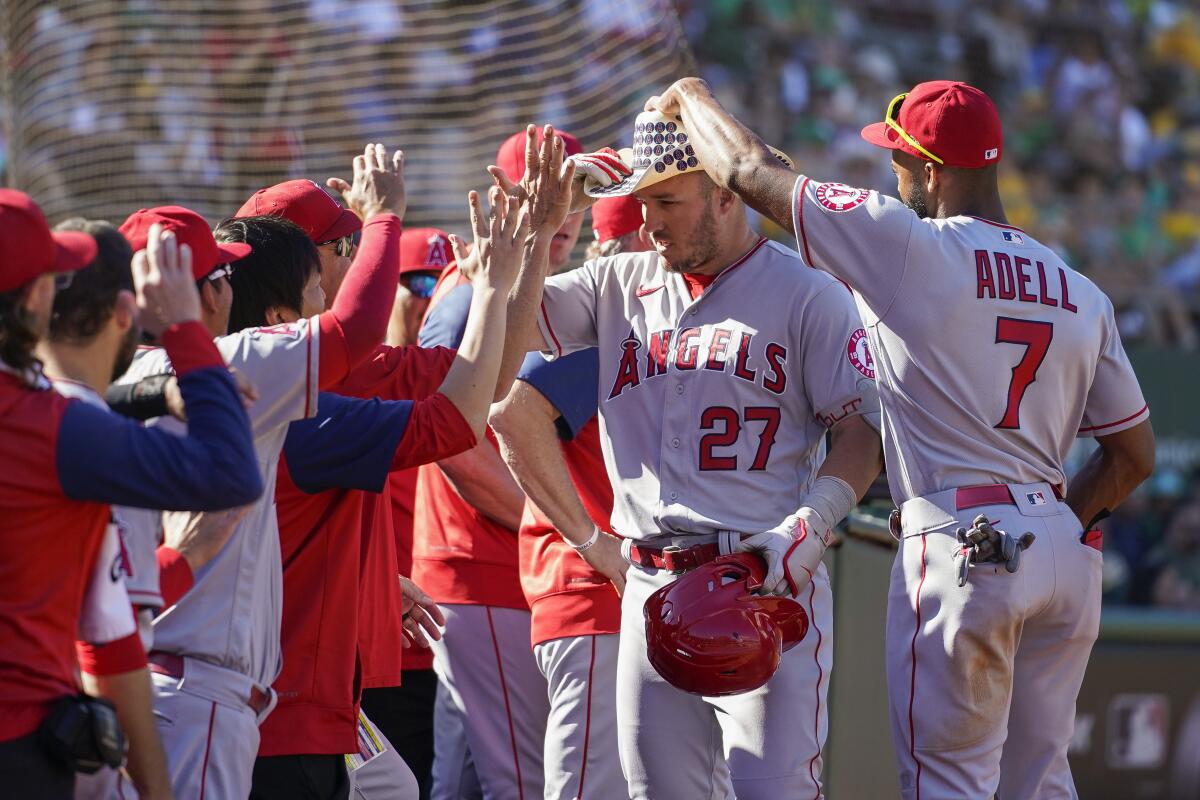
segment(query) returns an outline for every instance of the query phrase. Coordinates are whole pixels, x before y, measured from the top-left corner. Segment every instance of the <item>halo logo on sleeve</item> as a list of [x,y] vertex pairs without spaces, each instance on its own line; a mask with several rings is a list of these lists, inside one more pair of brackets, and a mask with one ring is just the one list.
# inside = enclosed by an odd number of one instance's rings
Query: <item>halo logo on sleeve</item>
[[833,212],[847,212],[863,204],[869,196],[870,191],[866,189],[854,188],[842,183],[831,182],[817,184],[814,191],[817,202],[826,209]]
[[861,374],[870,379],[875,380],[875,374],[873,362],[865,329],[859,328],[850,336],[847,347],[847,356],[849,361]]

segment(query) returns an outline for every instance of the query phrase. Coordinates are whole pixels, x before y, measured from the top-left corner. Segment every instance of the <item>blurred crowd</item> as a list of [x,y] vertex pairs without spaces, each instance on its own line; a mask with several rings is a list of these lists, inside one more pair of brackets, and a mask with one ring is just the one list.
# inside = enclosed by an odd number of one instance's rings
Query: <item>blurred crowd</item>
[[1169,0],[845,0],[680,0],[681,17],[703,74],[727,103],[814,175],[885,190],[895,185],[886,161],[857,135],[863,125],[879,120],[892,96],[919,81],[939,77],[962,79],[987,91],[1001,107],[1006,143],[1002,190],[1011,221],[1060,251],[1071,265],[1092,277],[1113,299],[1126,343],[1197,349],[1200,299],[1200,14],[1192,3]]

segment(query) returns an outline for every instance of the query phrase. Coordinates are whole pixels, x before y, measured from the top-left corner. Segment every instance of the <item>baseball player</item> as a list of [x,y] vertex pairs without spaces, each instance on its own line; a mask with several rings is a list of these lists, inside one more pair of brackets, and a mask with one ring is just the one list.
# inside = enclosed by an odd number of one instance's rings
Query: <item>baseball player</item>
[[[435,714],[435,753],[431,796],[437,800],[459,797],[469,757],[485,796],[533,798],[542,795],[542,755],[548,709],[545,683],[530,649],[530,613],[520,584],[516,539],[525,500],[496,449],[491,433],[487,439],[469,452],[419,469],[414,520],[413,578],[441,605],[448,621],[443,639],[433,644],[439,686]],[[458,347],[472,290],[456,266],[446,270],[433,296],[418,342],[423,346]],[[578,236],[582,214],[561,218],[547,242],[551,257],[565,264]],[[510,169],[523,168],[527,158],[525,133],[507,139],[497,154],[497,162]],[[522,355],[517,354],[502,367],[501,383],[507,388]],[[559,137],[563,148],[574,153],[582,149],[574,138]],[[480,642],[488,643],[493,658],[480,657]]]
[[[82,231],[96,240],[98,255],[91,265],[75,274],[69,286],[56,292],[48,334],[36,351],[56,393],[107,410],[107,406],[94,387],[105,387],[114,376],[123,373],[133,359],[139,331],[131,268],[132,250],[118,231],[107,223],[73,219],[57,226],[56,230]],[[134,571],[123,536],[120,508],[114,507],[84,604],[84,612],[97,611],[102,615],[115,612],[122,624],[114,629],[107,625],[76,646],[85,691],[113,700],[129,743],[128,773],[142,799],[171,796],[162,745],[154,726],[151,682],[125,582]],[[106,798],[119,777],[114,769],[104,768],[90,775],[80,775],[76,782],[76,798]]]
[[[50,232],[40,209],[25,193],[0,189],[0,229],[5,237],[0,272],[0,445],[5,470],[0,485],[0,547],[4,589],[0,610],[4,647],[0,657],[0,778],[7,794],[56,800],[73,797],[74,771],[42,744],[55,734],[43,725],[62,699],[77,693],[75,640],[112,641],[112,635],[94,635],[80,623],[87,585],[111,520],[110,502],[177,508],[215,508],[252,501],[263,488],[252,454],[249,428],[232,380],[198,321],[198,300],[190,282],[191,252],[156,226],[148,233],[149,249],[133,259],[139,322],[157,333],[179,366],[180,386],[194,423],[187,437],[172,437],[111,415],[98,397],[111,375],[123,333],[118,322],[104,327],[108,361],[98,360],[86,367],[95,402],[70,399],[51,391],[33,349],[48,330],[57,283],[91,263],[98,253],[95,239],[80,231]],[[120,609],[128,626],[119,631],[138,654],[141,650],[126,597]]]
[[[863,416],[872,412],[874,388],[850,294],[838,282],[804,266],[796,254],[753,233],[738,196],[712,185],[688,148],[689,129],[674,118],[646,112],[635,119],[632,164],[619,182],[582,169],[594,193],[609,196],[634,193],[643,206],[645,230],[656,251],[601,258],[546,280],[541,308],[518,308],[509,325],[537,316],[537,326],[523,341],[554,359],[589,347],[599,347],[598,398],[602,449],[615,497],[612,525],[627,543],[596,529],[580,541],[576,530],[562,530],[592,566],[619,584],[626,556],[635,566],[625,574],[616,697],[620,759],[631,798],[766,798],[820,796],[821,749],[827,729],[826,697],[831,659],[831,596],[827,571],[817,560],[801,575],[782,556],[789,548],[818,551],[879,470],[879,435]],[[643,603],[680,573],[725,553],[753,549],[784,538],[789,543],[773,560],[765,586],[798,597],[814,629],[786,655],[772,679],[758,690],[731,697],[707,698],[679,691],[660,677],[647,660]],[[825,432],[833,434],[827,454]]]
[[[903,797],[1042,798],[1075,797],[1067,759],[1076,699],[1099,622],[1102,560],[1094,525],[1152,471],[1154,442],[1145,401],[1123,350],[1110,303],[1098,288],[1025,232],[1008,225],[996,184],[1003,146],[1000,118],[989,97],[969,85],[947,81],[926,82],[892,99],[881,122],[862,129],[865,140],[890,150],[900,199],[803,176],[775,162],[754,135],[722,109],[702,81],[687,78],[648,106],[679,115],[696,134],[692,142],[710,175],[795,234],[807,262],[849,283],[865,322],[876,366],[884,421],[886,464],[898,518],[899,549],[892,572],[887,627],[887,661],[893,734]],[[1076,436],[1094,437],[1099,447],[1067,487],[1062,462]]]
[[[617,753],[615,698],[620,599],[607,577],[592,569],[555,528],[575,531],[574,539],[588,539],[594,526],[611,532],[612,490],[605,473],[596,411],[598,356],[594,347],[552,362],[530,353],[507,398],[495,407],[489,420],[513,475],[528,496],[518,536],[522,587],[531,610],[531,644],[547,685],[550,704],[544,751],[545,797],[549,800],[569,800],[580,797],[621,800],[628,797]],[[596,246],[615,254],[649,249],[637,236],[642,223],[641,205],[631,195],[600,200],[591,207]]]
[[[293,423],[284,446],[277,497],[284,563],[284,669],[275,685],[282,700],[263,726],[260,754],[255,770],[253,797],[291,797],[303,790],[304,781],[322,780],[329,797],[347,784],[343,754],[357,752],[358,689],[371,675],[365,652],[368,638],[357,623],[369,586],[368,561],[381,561],[385,580],[396,584],[396,555],[389,547],[370,554],[368,542],[371,535],[392,543],[391,525],[379,530],[364,505],[365,491],[379,493],[391,471],[470,449],[485,425],[504,341],[505,304],[524,238],[514,200],[498,236],[481,231],[485,267],[472,277],[477,289],[459,355],[436,349],[387,348],[355,371],[337,390],[381,397],[388,400],[356,400],[323,392],[316,420]],[[382,766],[373,758],[356,770],[356,781],[366,798],[385,796],[365,789],[366,775]],[[416,622],[429,620],[420,604],[406,617],[411,631],[419,635]],[[385,785],[386,796],[406,796]],[[399,673],[398,663],[388,677],[394,683]],[[390,748],[381,736],[379,755]],[[443,363],[448,353],[454,359],[448,370]],[[416,782],[407,774],[415,797]],[[250,226],[262,217],[242,221]]]
[[[400,152],[388,164],[382,145],[371,145],[355,161],[355,180],[346,200],[366,221],[359,253],[331,309],[304,319],[285,316],[286,325],[235,330],[216,341],[229,363],[252,380],[261,395],[251,408],[252,425],[267,494],[239,522],[219,554],[195,576],[193,586],[155,619],[151,666],[158,694],[156,710],[176,794],[241,797],[249,794],[259,724],[276,702],[270,686],[280,670],[279,637],[282,585],[277,523],[273,505],[276,465],[289,423],[315,413],[317,389],[338,384],[353,366],[369,356],[382,338],[395,285],[395,260],[404,199]],[[210,331],[217,334],[233,320],[248,316],[244,307],[250,301],[228,285],[228,253],[245,258],[251,246],[237,242],[216,243],[204,220],[187,210],[170,207],[136,212],[121,229],[136,248],[149,223],[163,221],[193,246],[197,280],[223,282],[205,312]],[[169,369],[169,360],[157,349],[140,355],[125,378],[126,382]],[[312,281],[308,297],[301,310],[308,311],[319,297],[319,282]],[[310,277],[318,275],[316,263],[307,266]]]
[[[403,652],[400,685],[363,689],[362,708],[397,750],[417,779],[422,800],[428,800],[433,758],[433,713],[437,683],[431,650],[427,648],[409,648]],[[454,261],[448,233],[434,228],[409,228],[402,233],[399,283],[385,344],[398,347],[417,344],[420,325],[439,277]],[[412,575],[413,526],[414,506],[418,469],[391,472],[386,490],[390,499],[397,569],[400,575]]]

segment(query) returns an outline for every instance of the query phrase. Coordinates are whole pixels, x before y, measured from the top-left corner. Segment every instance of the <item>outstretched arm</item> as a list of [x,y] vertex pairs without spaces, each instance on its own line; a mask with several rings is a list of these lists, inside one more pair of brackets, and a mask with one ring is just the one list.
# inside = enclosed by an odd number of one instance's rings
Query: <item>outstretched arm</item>
[[791,212],[793,192],[798,174],[779,161],[761,139],[720,105],[706,82],[697,78],[685,78],[676,82],[662,95],[650,98],[645,110],[656,110],[664,114],[680,114],[701,165],[717,184],[737,194],[750,206],[794,235],[794,225]]
[[545,125],[542,144],[537,146],[536,127],[530,124],[526,132],[526,181],[520,186],[513,184],[500,168],[491,168],[498,187],[511,197],[518,197],[525,202],[529,219],[529,234],[526,239],[521,268],[508,298],[508,336],[493,399],[498,402],[507,395],[527,352],[544,348],[545,344],[535,322],[541,303],[543,287],[549,265],[549,248],[554,236],[572,210],[575,164],[569,160],[564,163],[565,146],[562,139],[554,134],[553,126]]

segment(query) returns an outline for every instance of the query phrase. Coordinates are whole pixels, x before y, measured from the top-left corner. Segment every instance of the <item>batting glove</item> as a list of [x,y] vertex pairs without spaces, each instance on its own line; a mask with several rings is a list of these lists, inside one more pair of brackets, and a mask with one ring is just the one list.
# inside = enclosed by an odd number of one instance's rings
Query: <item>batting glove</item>
[[817,569],[831,538],[831,528],[812,508],[802,507],[778,526],[762,533],[742,539],[736,550],[759,552],[766,562],[767,570],[762,589],[763,593],[796,597],[810,583],[813,572]]
[[576,176],[583,175],[585,190],[604,188],[620,182],[633,173],[632,169],[626,165],[617,152],[611,148],[604,148],[596,152],[573,155],[568,158],[575,164]]

